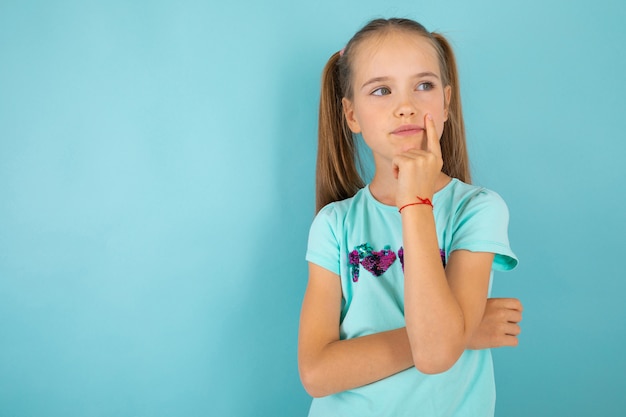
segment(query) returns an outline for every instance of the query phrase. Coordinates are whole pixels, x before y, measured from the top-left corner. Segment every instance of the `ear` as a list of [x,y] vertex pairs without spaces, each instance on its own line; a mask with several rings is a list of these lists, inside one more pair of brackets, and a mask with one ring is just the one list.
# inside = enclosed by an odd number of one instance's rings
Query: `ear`
[[449,113],[449,109],[451,97],[452,89],[450,85],[447,85],[444,89],[444,121],[448,120]]
[[343,112],[350,130],[354,133],[357,134],[361,132],[360,126],[355,116],[354,107],[353,103],[348,99],[344,97],[342,101]]

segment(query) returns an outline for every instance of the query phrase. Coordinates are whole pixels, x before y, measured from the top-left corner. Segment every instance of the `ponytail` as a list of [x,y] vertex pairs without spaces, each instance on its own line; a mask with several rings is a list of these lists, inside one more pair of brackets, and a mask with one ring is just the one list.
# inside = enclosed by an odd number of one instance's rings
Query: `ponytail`
[[457,178],[466,183],[471,183],[471,177],[468,154],[467,150],[465,129],[460,96],[459,80],[456,61],[452,47],[443,35],[433,32],[431,35],[440,56],[439,58],[441,65],[442,77],[445,84],[451,87],[451,91],[450,100],[448,104],[448,119],[445,124],[440,143],[441,143],[443,166],[442,171],[451,177]]
[[343,96],[339,74],[338,62],[341,57],[339,51],[331,56],[323,71],[319,113],[317,162],[316,171],[316,212],[330,202],[339,201],[353,196],[364,184],[357,168],[358,156],[356,141],[346,122],[343,112],[342,100]]

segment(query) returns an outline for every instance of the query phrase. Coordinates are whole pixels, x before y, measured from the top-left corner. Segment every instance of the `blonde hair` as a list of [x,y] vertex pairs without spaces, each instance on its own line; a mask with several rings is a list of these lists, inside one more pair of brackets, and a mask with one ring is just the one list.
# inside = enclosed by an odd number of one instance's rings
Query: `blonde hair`
[[443,85],[451,87],[451,94],[448,106],[448,119],[445,124],[440,143],[441,143],[444,173],[467,183],[471,181],[464,126],[456,61],[453,51],[449,43],[443,35],[427,31],[421,24],[409,19],[392,18],[372,20],[354,35],[343,50],[332,55],[323,70],[319,112],[317,164],[316,171],[316,212],[330,202],[338,201],[351,197],[365,185],[359,171],[358,149],[354,136],[348,126],[343,112],[342,97],[353,99],[352,74],[352,63],[354,51],[358,44],[374,35],[381,35],[393,30],[400,30],[418,34],[429,40],[437,52]]

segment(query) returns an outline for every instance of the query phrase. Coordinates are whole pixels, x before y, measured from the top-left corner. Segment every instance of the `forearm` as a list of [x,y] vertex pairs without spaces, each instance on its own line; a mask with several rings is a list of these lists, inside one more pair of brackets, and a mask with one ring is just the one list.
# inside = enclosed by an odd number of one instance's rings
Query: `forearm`
[[[308,358],[301,358],[301,372],[304,385],[308,392],[315,397],[320,397],[363,386],[383,379],[414,366],[413,356],[406,327],[352,339],[335,341],[328,344],[316,355]],[[507,310],[508,315],[499,320],[502,315],[498,312],[500,308],[497,304],[489,315],[488,323],[484,318],[480,325],[485,327],[484,332],[476,331],[465,348],[472,349],[484,349],[505,346],[512,346],[516,339],[515,337],[493,332],[503,326],[502,320],[513,320],[513,314],[521,314],[513,310]],[[514,327],[508,331],[513,332],[520,327],[515,325],[509,325]]]
[[454,364],[465,348],[473,330],[467,328],[463,311],[448,282],[440,256],[436,233],[434,217],[429,207],[422,205],[406,209],[402,212],[405,265],[405,316],[408,336],[412,349],[413,358],[416,366],[420,371],[427,373],[436,373],[444,371]]
[[393,330],[356,338],[331,342],[315,353],[300,358],[300,370],[302,381],[308,393],[315,397],[321,397],[372,383],[390,376],[414,366],[409,342],[405,328]]

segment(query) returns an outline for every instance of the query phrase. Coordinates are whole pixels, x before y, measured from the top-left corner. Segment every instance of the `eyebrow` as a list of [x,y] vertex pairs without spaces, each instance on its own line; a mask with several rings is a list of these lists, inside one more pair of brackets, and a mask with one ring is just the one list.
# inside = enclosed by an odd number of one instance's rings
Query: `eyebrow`
[[[375,77],[369,80],[363,84],[361,88],[363,88],[371,84],[374,84],[380,82],[385,82],[390,80],[390,77],[388,77],[382,76],[384,77]],[[434,78],[439,79],[438,75],[432,72],[428,71],[424,72],[422,72],[414,75],[413,78],[433,77]]]

